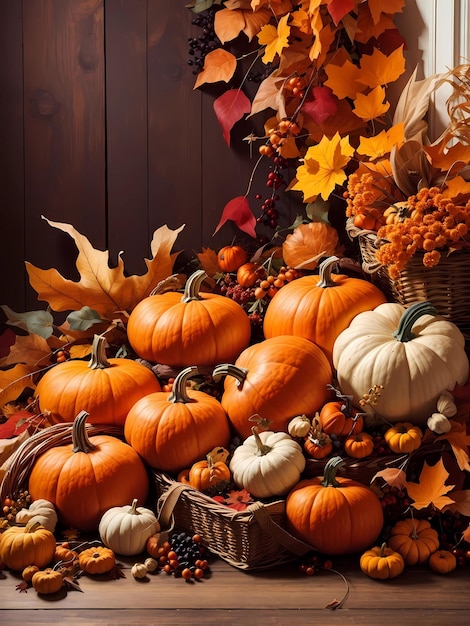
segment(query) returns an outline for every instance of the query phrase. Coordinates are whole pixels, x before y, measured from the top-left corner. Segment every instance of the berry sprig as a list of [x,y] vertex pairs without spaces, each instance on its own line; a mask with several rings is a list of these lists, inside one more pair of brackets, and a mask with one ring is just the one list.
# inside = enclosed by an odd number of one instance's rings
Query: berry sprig
[[214,31],[214,20],[216,11],[221,7],[213,6],[206,11],[200,14],[191,21],[192,25],[202,28],[201,34],[196,37],[190,37],[188,40],[188,65],[194,68],[192,73],[195,75],[202,71],[206,55],[210,52],[223,46]]
[[209,573],[209,565],[205,555],[205,549],[202,543],[202,537],[197,534],[190,534],[182,531],[173,533],[169,541],[163,543],[159,551],[157,562],[160,570],[177,578],[182,578],[186,580],[195,579],[201,579]]

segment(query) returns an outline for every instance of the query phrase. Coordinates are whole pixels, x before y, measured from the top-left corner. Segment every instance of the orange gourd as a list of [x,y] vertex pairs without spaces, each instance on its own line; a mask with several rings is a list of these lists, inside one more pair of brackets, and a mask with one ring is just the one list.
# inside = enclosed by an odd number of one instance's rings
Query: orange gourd
[[124,428],[124,434],[127,442],[136,450],[147,465],[166,471],[178,473],[202,458],[215,446],[228,446],[230,438],[230,428],[226,413],[217,399],[202,391],[187,389],[188,379],[199,374],[197,367],[189,367],[181,371],[175,379],[171,393],[161,392],[148,395],[138,401],[129,411]]
[[231,477],[231,473],[229,468],[225,462],[221,461],[215,461],[209,453],[205,459],[197,462],[192,465],[188,473],[187,480],[182,476],[182,482],[186,482],[199,491],[205,491],[224,481],[230,481]]
[[454,554],[448,550],[442,549],[440,550],[436,550],[429,558],[428,564],[432,571],[436,573],[443,574],[449,573],[455,569],[457,565],[457,560]]
[[374,450],[374,442],[373,438],[370,434],[363,432],[350,435],[344,440],[344,449],[347,455],[353,458],[361,459],[371,455]]
[[225,272],[236,272],[247,260],[248,256],[246,251],[243,247],[236,245],[228,245],[221,248],[218,253],[217,258],[220,269]]
[[160,384],[151,370],[142,364],[130,359],[120,358],[105,358],[105,336],[94,335],[91,358],[88,362],[78,359],[59,363],[45,373],[37,385],[36,391],[41,411],[47,413],[49,420],[54,423],[73,422],[76,416],[81,410],[86,409],[89,414],[88,423],[123,426],[128,410],[141,396],[160,390]]
[[287,496],[286,505],[287,525],[292,534],[322,553],[332,555],[354,553],[368,548],[378,537],[382,529],[384,518],[381,504],[372,489],[354,480],[336,476],[337,469],[343,464],[343,460],[338,456],[330,458],[324,469],[324,476],[301,480]]
[[53,447],[45,451],[34,461],[29,478],[29,491],[33,500],[44,498],[54,504],[60,521],[63,525],[85,531],[96,531],[102,516],[111,507],[124,505],[135,497],[142,501],[147,499],[149,483],[147,471],[137,452],[130,446],[116,437],[108,435],[100,435],[88,437],[86,430],[87,412],[82,410],[70,427],[72,434],[72,444]]
[[0,536],[0,560],[9,568],[16,571],[21,571],[29,565],[34,565],[40,568],[45,566],[52,560],[56,545],[56,541],[52,532],[46,529],[36,522],[29,522],[25,527],[21,526],[12,526],[6,529]]
[[322,429],[319,419],[316,417],[312,420],[312,424],[306,437],[305,436],[303,447],[305,452],[310,458],[317,459],[322,459],[331,454],[333,450],[333,446],[331,438]]
[[234,364],[222,364],[214,369],[213,374],[215,380],[226,375],[221,402],[235,431],[244,438],[251,435],[251,423],[248,419],[257,414],[271,422],[270,430],[287,432],[289,420],[293,417],[302,413],[313,417],[318,410],[330,397],[328,386],[332,378],[332,371],[327,359],[320,348],[304,338],[291,336],[278,336],[252,345],[242,352]]
[[400,575],[404,570],[405,564],[402,556],[397,552],[388,547],[385,543],[380,546],[376,546],[364,552],[360,558],[360,567],[362,571],[370,577],[376,579],[391,579]]
[[237,273],[237,280],[238,284],[245,288],[248,288],[254,286],[257,280],[265,277],[266,273],[264,267],[258,264],[253,262],[248,262],[250,263],[245,263],[238,268]]
[[140,357],[149,361],[176,367],[196,366],[213,366],[223,361],[235,359],[249,343],[251,336],[251,325],[248,316],[242,307],[230,298],[217,294],[200,292],[201,284],[207,276],[204,271],[198,270],[188,278],[183,295],[173,291],[151,295],[141,301],[130,314],[127,326],[127,336],[132,347]]
[[323,431],[329,435],[333,434],[341,437],[362,432],[364,424],[364,417],[354,409],[352,403],[352,397],[342,394],[336,389],[337,400],[327,402],[322,408],[319,415],[319,420]]
[[398,422],[388,429],[387,430],[384,435],[384,439],[391,451],[398,454],[403,453],[410,453],[419,448],[421,444],[423,436],[423,433],[420,427],[408,422]]
[[392,528],[388,543],[390,548],[400,553],[404,559],[406,565],[412,566],[425,563],[429,558],[439,547],[439,537],[438,533],[427,520],[423,519],[407,518],[397,522]]
[[318,345],[325,353],[331,365],[334,342],[339,334],[348,327],[353,318],[359,313],[373,308],[387,301],[385,295],[374,285],[368,281],[339,274],[332,274],[332,266],[338,262],[337,257],[329,257],[319,266],[320,276],[312,275],[304,276],[283,286],[272,299],[266,311],[263,325],[264,337],[269,338],[281,335],[294,335],[308,339]]
[[102,574],[111,570],[114,566],[116,561],[114,552],[106,547],[98,546],[85,549],[79,555],[79,564],[81,569],[88,574]]

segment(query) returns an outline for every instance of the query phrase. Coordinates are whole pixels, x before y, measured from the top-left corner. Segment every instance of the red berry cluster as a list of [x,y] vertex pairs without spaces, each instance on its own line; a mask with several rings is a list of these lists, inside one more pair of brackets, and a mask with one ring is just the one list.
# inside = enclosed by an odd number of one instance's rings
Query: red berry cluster
[[332,569],[333,565],[332,561],[328,558],[326,558],[316,553],[309,557],[306,561],[302,561],[299,566],[299,571],[303,574],[310,576],[315,574],[322,569]]

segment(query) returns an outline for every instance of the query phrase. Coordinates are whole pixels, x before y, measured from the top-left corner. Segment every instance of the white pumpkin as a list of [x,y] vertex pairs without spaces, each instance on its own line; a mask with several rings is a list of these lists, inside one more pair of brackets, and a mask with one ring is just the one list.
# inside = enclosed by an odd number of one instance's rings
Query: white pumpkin
[[234,450],[229,466],[235,483],[240,487],[245,489],[254,497],[261,498],[285,495],[299,480],[306,463],[305,457],[299,444],[287,433],[266,431],[260,433],[255,425],[252,429],[253,434]]
[[389,422],[409,421],[424,426],[428,417],[435,411],[438,400],[445,390],[452,390],[456,383],[465,384],[469,373],[469,363],[465,348],[464,336],[455,324],[435,315],[437,311],[427,302],[412,304],[408,309],[396,303],[385,303],[372,310],[358,314],[347,328],[338,337],[333,348],[333,360],[339,386],[344,394],[353,396],[354,405],[359,408],[359,400],[375,385],[383,385],[378,403],[373,409]]
[[24,508],[17,512],[15,518],[15,522],[22,525],[32,521],[40,523],[46,529],[53,533],[55,530],[58,520],[57,512],[53,503],[44,499],[38,499],[33,501],[28,508]]
[[99,533],[101,540],[105,545],[119,555],[131,556],[139,554],[144,551],[148,538],[154,534],[160,532],[160,525],[154,513],[149,509],[142,507],[137,507],[137,498],[131,504],[120,507],[113,507],[106,511],[102,517],[99,524]]

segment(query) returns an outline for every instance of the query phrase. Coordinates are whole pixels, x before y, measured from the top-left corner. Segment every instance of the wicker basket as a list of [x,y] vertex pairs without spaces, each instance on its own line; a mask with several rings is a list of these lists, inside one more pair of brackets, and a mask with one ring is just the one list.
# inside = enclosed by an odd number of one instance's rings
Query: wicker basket
[[378,263],[376,258],[377,242],[377,237],[374,232],[348,228],[349,234],[358,239],[362,262],[362,269],[371,277],[371,281],[383,291],[389,301],[396,302],[404,306],[420,301],[430,301],[438,311],[440,315],[456,324],[464,335],[467,341],[470,339],[470,254],[466,252],[454,252],[447,256],[442,256],[439,264],[431,268],[426,268],[422,261],[423,253],[416,253],[410,260],[400,274],[399,278],[395,280],[390,277],[387,267]]
[[256,570],[265,569],[291,561],[315,549],[292,536],[285,528],[285,500],[278,500],[268,503],[255,502],[242,511],[238,511],[217,502],[212,498],[188,485],[176,481],[164,473],[152,469],[153,484],[157,501],[156,510],[160,524],[163,529],[170,528],[187,532],[200,534],[207,548],[233,566],[243,570]]

